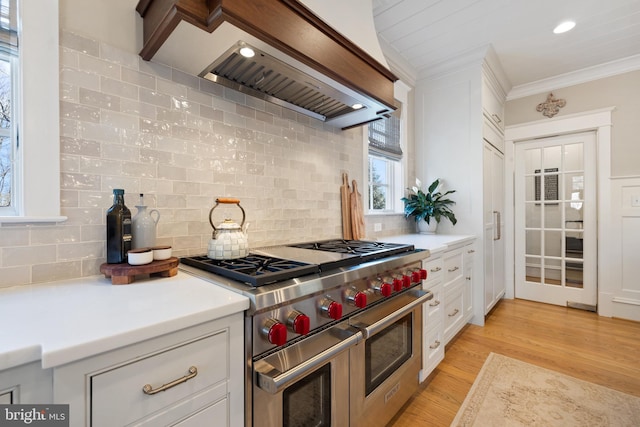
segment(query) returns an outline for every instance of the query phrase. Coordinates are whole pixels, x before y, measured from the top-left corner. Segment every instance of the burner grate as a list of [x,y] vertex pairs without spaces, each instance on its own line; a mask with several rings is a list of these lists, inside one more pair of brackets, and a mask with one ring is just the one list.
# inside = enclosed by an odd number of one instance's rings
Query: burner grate
[[250,254],[242,258],[227,260],[214,260],[204,256],[183,257],[180,261],[185,264],[232,279],[241,281],[255,287],[298,277],[319,272],[319,267],[316,265],[254,254]]
[[380,258],[414,250],[414,245],[379,242],[372,241],[350,240],[335,239],[323,241],[295,244],[289,246],[305,249],[319,250],[338,253],[352,254],[360,257],[361,262],[368,261]]

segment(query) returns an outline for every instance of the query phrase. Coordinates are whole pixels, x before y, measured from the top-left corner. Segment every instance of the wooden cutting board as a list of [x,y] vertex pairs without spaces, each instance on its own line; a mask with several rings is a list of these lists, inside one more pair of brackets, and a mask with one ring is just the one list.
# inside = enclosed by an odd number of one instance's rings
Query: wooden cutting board
[[352,180],[352,191],[350,195],[351,218],[351,222],[352,238],[355,240],[359,240],[365,237],[365,229],[363,212],[362,199],[362,195],[358,192],[356,180]]
[[342,219],[343,235],[343,239],[352,239],[351,220],[350,197],[350,190],[347,173],[342,173],[342,184],[340,188],[341,200]]
[[172,277],[177,274],[179,261],[177,257],[168,258],[170,259],[154,261],[148,264],[140,265],[131,265],[127,263],[115,264],[109,264],[105,263],[100,266],[100,272],[104,274],[106,278],[110,278],[113,285],[131,284],[135,280],[135,276],[144,274],[155,275],[163,277]]

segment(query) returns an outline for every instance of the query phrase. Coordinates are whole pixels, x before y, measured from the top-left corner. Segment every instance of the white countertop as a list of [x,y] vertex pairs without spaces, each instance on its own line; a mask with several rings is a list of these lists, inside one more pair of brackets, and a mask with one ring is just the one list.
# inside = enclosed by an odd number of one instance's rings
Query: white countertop
[[392,243],[399,243],[412,244],[418,249],[427,249],[433,255],[454,247],[463,245],[474,240],[476,236],[470,235],[456,235],[434,234],[416,234],[407,234],[383,237],[379,238],[380,241]]
[[249,300],[243,296],[179,271],[176,276],[166,278],[156,277],[140,280],[128,285],[112,285],[110,279],[98,276],[58,282],[0,289],[0,370],[39,360],[44,368],[54,367],[195,325],[244,311],[249,307]]

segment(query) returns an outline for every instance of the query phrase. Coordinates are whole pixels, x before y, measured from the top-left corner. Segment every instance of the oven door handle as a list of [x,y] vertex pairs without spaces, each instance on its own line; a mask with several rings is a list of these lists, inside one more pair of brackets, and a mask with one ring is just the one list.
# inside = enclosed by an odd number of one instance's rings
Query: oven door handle
[[361,341],[363,336],[358,329],[352,329],[349,331],[342,331],[348,336],[336,344],[301,363],[282,373],[274,367],[267,372],[257,371],[258,386],[269,393],[276,394],[318,368],[338,354]]
[[420,305],[429,300],[433,299],[433,292],[418,289],[414,289],[406,294],[404,294],[415,298],[414,300],[405,305],[400,309],[380,319],[369,325],[366,325],[359,323],[353,325],[361,330],[365,339],[367,339],[375,335],[400,319],[413,310],[416,306]]

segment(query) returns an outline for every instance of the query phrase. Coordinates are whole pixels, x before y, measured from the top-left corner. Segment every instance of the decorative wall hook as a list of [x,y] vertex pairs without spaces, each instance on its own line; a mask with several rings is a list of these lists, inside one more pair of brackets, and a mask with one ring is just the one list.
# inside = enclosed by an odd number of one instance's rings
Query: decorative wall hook
[[558,113],[560,108],[564,107],[566,105],[566,101],[563,99],[554,99],[551,92],[547,97],[545,102],[538,104],[535,111],[542,112],[544,116],[551,118]]

